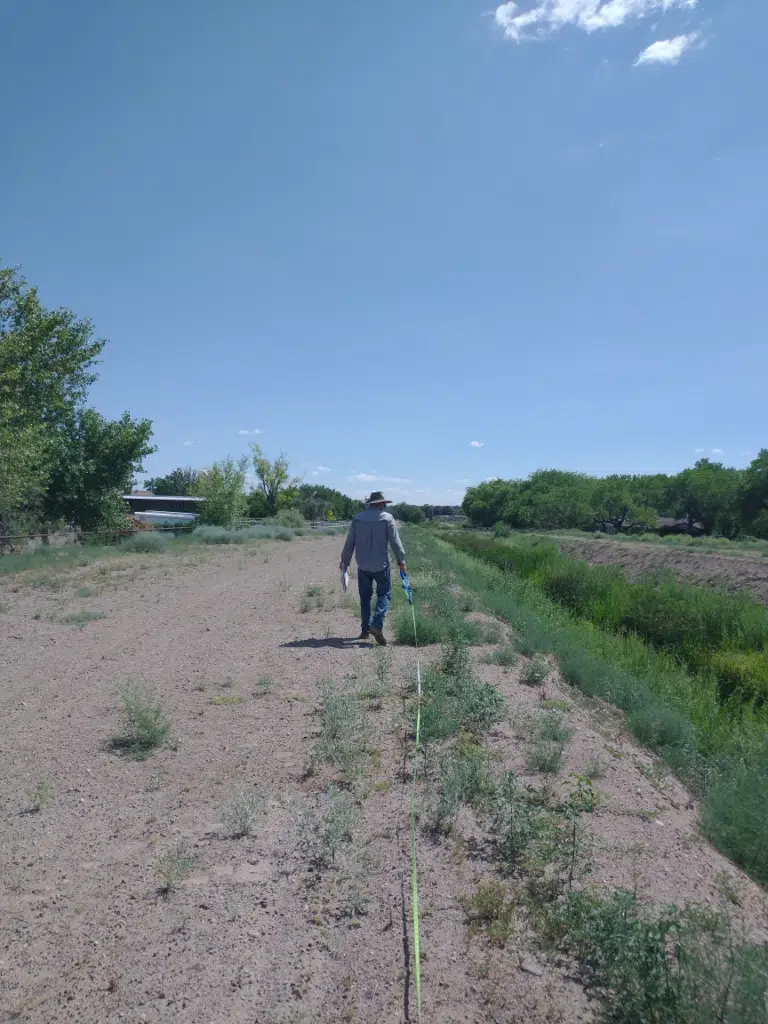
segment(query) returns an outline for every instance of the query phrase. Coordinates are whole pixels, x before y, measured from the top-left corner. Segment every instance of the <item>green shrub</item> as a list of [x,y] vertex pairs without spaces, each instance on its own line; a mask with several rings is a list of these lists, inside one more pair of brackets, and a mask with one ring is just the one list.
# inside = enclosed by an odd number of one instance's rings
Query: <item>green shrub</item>
[[736,945],[728,918],[709,909],[668,907],[654,913],[641,905],[634,893],[618,889],[606,900],[588,891],[570,892],[563,903],[554,905],[545,915],[544,940],[560,951],[577,958],[584,981],[603,1007],[600,1020],[608,1024],[745,1024],[765,1020],[768,985],[768,952],[763,948]]
[[312,866],[319,869],[326,868],[335,862],[336,855],[344,844],[350,842],[357,817],[356,809],[349,794],[331,786],[326,796],[320,797],[316,806],[302,809],[299,813],[297,825],[299,847],[308,858]]
[[126,552],[139,553],[159,553],[168,550],[170,541],[168,536],[163,533],[148,531],[141,531],[120,542],[121,549]]
[[447,833],[451,830],[462,803],[481,806],[488,800],[493,788],[486,752],[476,743],[462,742],[438,755],[436,768],[430,773],[437,776],[437,796],[428,810],[427,818],[430,829]]
[[428,669],[423,676],[423,699],[421,715],[421,733],[425,742],[449,737],[463,729],[475,735],[480,735],[502,720],[506,711],[504,698],[492,685],[477,680],[472,671],[467,654],[465,641],[460,637],[454,637],[446,646],[441,664],[435,668]]
[[503,947],[510,937],[515,919],[515,904],[508,896],[504,884],[495,880],[490,880],[479,885],[474,895],[462,897],[459,901],[467,917],[472,932],[479,926],[485,927],[490,942]]
[[711,656],[710,664],[718,679],[721,697],[726,700],[734,696],[744,702],[755,702],[758,706],[763,704],[768,697],[768,656],[766,652],[747,651],[743,652],[733,651],[718,651]]
[[331,683],[326,683],[324,687],[320,718],[320,734],[315,744],[312,757],[313,765],[328,763],[340,769],[348,781],[353,781],[360,775],[368,748],[371,730],[369,719],[361,707],[355,694],[339,694]]
[[505,538],[510,536],[512,532],[510,526],[506,523],[502,521],[499,521],[494,525],[493,530],[494,536],[498,538]]
[[513,667],[519,661],[519,656],[513,645],[507,645],[497,650],[490,653],[486,659],[487,663],[499,665],[506,668]]
[[120,692],[126,723],[126,731],[112,742],[114,746],[123,749],[137,760],[143,760],[155,749],[163,745],[167,740],[170,730],[170,723],[162,708],[136,687],[126,686]]
[[549,674],[549,667],[543,659],[536,658],[525,665],[520,675],[520,682],[526,685],[533,686],[541,685],[547,678]]
[[290,508],[281,510],[275,518],[269,521],[279,526],[295,529],[302,529],[306,527],[306,521],[301,513],[298,509]]

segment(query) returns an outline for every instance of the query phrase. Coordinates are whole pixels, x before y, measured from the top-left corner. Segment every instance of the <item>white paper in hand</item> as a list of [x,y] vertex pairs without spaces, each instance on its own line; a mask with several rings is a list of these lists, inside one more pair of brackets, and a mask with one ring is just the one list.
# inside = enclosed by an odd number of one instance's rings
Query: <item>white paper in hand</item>
[[348,592],[349,584],[349,575],[347,570],[344,570],[341,575],[341,583],[344,593]]

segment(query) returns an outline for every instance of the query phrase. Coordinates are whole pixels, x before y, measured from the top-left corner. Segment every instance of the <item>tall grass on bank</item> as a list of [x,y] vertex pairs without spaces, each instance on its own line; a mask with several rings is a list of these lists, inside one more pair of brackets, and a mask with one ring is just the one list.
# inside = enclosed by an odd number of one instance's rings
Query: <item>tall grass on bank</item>
[[710,673],[691,674],[669,654],[649,646],[636,637],[608,632],[585,620],[578,619],[518,573],[502,570],[454,549],[425,530],[408,530],[409,555],[415,566],[421,562],[428,571],[447,574],[476,593],[481,607],[509,623],[527,649],[556,654],[565,680],[590,695],[607,700],[626,712],[629,728],[639,740],[655,750],[703,801],[701,827],[713,843],[760,882],[768,883],[768,711],[746,704],[721,701],[716,680]]
[[768,614],[765,607],[745,595],[733,595],[717,589],[700,587],[652,575],[642,581],[628,582],[619,567],[592,566],[561,553],[554,544],[534,538],[523,538],[501,543],[466,534],[450,538],[454,546],[503,570],[513,570],[535,583],[551,598],[576,615],[588,619],[601,628],[625,634],[634,634],[656,647],[672,654],[694,671],[708,670],[718,678],[722,699],[734,696],[742,700],[763,702],[768,696]]

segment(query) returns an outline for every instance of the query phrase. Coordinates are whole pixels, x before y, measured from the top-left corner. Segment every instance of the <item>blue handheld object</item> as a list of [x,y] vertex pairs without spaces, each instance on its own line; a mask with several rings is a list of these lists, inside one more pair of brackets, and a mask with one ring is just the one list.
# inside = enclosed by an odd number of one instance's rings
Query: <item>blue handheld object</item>
[[402,586],[406,593],[410,604],[413,604],[413,595],[410,582],[407,573],[400,569],[400,575],[402,583]]

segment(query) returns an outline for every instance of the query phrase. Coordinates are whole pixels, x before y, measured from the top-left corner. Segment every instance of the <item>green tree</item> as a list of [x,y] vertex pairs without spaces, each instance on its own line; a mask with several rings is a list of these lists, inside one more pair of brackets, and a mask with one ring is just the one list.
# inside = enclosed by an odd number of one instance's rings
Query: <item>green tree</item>
[[598,522],[610,522],[617,531],[621,532],[632,522],[638,522],[645,526],[657,527],[658,515],[656,510],[641,503],[638,497],[638,489],[633,486],[633,477],[624,475],[611,475],[597,481],[592,492],[592,499],[595,517]]
[[281,492],[290,487],[298,487],[299,480],[290,477],[288,460],[286,455],[282,453],[271,463],[259,445],[253,442],[250,446],[252,451],[254,469],[259,482],[259,486],[266,500],[268,515],[275,516],[279,508]]
[[402,502],[392,506],[391,511],[395,518],[405,523],[416,524],[423,522],[425,519],[425,514],[422,507]]
[[198,483],[199,495],[207,500],[202,504],[201,518],[203,522],[226,527],[232,527],[237,519],[243,515],[247,506],[247,500],[244,488],[248,461],[247,457],[243,456],[236,462],[230,457],[214,463],[210,468],[199,474]]
[[744,529],[755,536],[768,539],[768,449],[761,449],[757,456],[743,474],[739,503],[741,522]]
[[37,289],[29,287],[14,269],[0,269],[0,408],[15,410],[14,420],[18,424],[41,423],[54,428],[70,423],[96,377],[92,369],[107,342],[93,339],[93,326],[89,319],[78,319],[71,310],[46,310],[39,301]]
[[741,478],[739,471],[702,458],[691,468],[683,471],[675,477],[672,487],[676,514],[686,518],[690,528],[699,521],[708,535],[717,530],[725,536],[733,536],[738,532],[740,524],[739,505]]
[[135,473],[142,471],[142,459],[156,450],[151,444],[152,424],[148,419],[134,420],[127,411],[119,420],[109,421],[92,409],[81,409],[76,412],[71,426],[54,435],[54,463],[43,504],[43,514],[47,520],[62,520],[75,523],[87,531],[103,525],[113,527],[125,518],[126,507],[120,496],[130,489]]
[[199,473],[191,467],[178,467],[164,477],[151,478],[144,481],[145,488],[151,490],[153,494],[161,496],[197,496]]
[[28,532],[35,526],[44,494],[49,471],[48,460],[49,449],[45,429],[42,424],[36,425],[12,426],[0,419],[0,537]]

